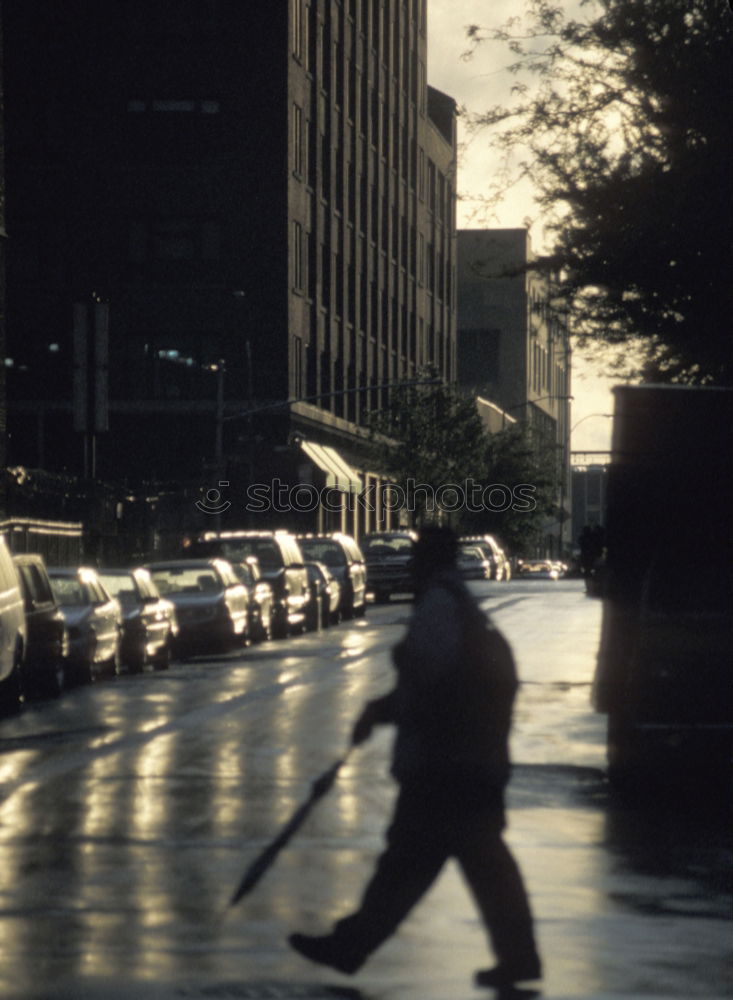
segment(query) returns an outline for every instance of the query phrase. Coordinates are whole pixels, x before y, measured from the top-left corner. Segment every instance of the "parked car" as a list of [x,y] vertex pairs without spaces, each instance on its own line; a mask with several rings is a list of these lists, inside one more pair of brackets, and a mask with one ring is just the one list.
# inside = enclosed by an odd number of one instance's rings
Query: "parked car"
[[512,577],[512,564],[511,560],[504,549],[500,547],[500,555],[503,565],[500,579],[506,582],[510,581]]
[[484,580],[491,579],[491,564],[480,547],[462,543],[459,547],[457,562],[458,570],[464,579]]
[[21,694],[21,673],[27,642],[27,627],[23,601],[18,574],[4,537],[0,535],[0,710],[11,711],[18,706]]
[[521,562],[519,569],[519,576],[524,579],[543,579],[556,581],[560,576],[557,569],[551,560],[529,560]]
[[388,601],[393,593],[413,593],[412,566],[413,551],[417,536],[415,532],[409,530],[368,533],[364,538],[363,545],[367,574],[367,589],[372,592],[377,603]]
[[24,554],[13,556],[20,583],[23,597],[27,629],[27,643],[24,661],[21,668],[21,687],[25,698],[58,696],[64,685],[65,660],[69,650],[69,639],[65,619],[54,595],[44,559],[40,554]]
[[251,556],[240,562],[232,563],[232,567],[243,584],[247,587],[249,595],[249,636],[252,641],[268,641],[272,636],[272,627],[274,600],[272,586],[263,578],[258,558]]
[[123,619],[120,652],[121,664],[132,672],[139,672],[150,662],[157,670],[169,667],[173,647],[178,631],[175,607],[171,601],[162,598],[148,571],[140,566],[132,569],[109,568],[98,571],[100,578],[112,596],[120,603]]
[[245,645],[248,637],[249,592],[235,573],[231,564],[223,558],[191,559],[152,563],[146,566],[161,596],[172,602],[175,606],[179,632],[174,641],[174,654],[181,656],[227,651]]
[[119,664],[120,643],[122,624],[122,614],[119,602],[107,591],[94,568],[81,566],[69,568],[63,567],[49,567],[48,572],[53,592],[65,619],[69,638],[68,654],[65,663],[65,681],[69,684],[88,683],[100,674],[116,674]]
[[490,563],[491,571],[490,579],[500,581],[506,578],[505,575],[506,557],[500,545],[492,535],[486,534],[487,535],[464,536],[460,538],[460,542],[465,543],[480,547],[489,563]]
[[306,560],[324,564],[339,583],[340,593],[340,610],[342,618],[349,618],[363,615],[366,607],[366,563],[363,553],[353,537],[342,533],[310,534],[297,536],[298,542]]
[[243,562],[250,556],[257,557],[264,579],[272,586],[274,601],[272,630],[275,637],[282,638],[292,632],[301,631],[305,622],[305,608],[309,596],[307,572],[305,568],[303,556],[295,536],[286,531],[241,531],[205,532],[186,547],[187,554],[193,557],[221,557],[233,563]]
[[310,630],[318,630],[338,621],[340,617],[339,605],[340,601],[340,586],[325,564],[317,562],[307,562],[305,566],[309,577],[309,599],[306,609],[306,628]]

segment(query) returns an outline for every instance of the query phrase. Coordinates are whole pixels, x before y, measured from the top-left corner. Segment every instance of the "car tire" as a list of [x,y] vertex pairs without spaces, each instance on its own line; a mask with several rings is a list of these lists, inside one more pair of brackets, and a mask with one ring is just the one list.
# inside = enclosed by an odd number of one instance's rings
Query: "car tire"
[[116,676],[120,668],[120,658],[119,653],[117,650],[113,655],[99,664],[99,668],[101,673],[106,676],[112,677]]
[[153,669],[159,671],[164,670],[169,668],[172,660],[172,637],[169,633],[165,642],[160,648],[153,659]]
[[59,658],[45,674],[41,682],[41,697],[48,698],[58,698],[61,694],[65,685],[65,671],[63,661]]
[[4,681],[0,682],[0,714],[7,715],[14,714],[20,710],[22,690],[20,671],[20,663],[22,658],[21,651],[17,648],[14,658],[13,666],[10,674]]
[[279,608],[273,612],[272,623],[272,636],[277,639],[282,639],[287,637],[289,633],[289,625],[285,609]]
[[303,631],[320,631],[323,626],[323,604],[321,598],[316,598],[313,604],[307,608],[305,614]]
[[144,645],[135,651],[127,660],[125,665],[130,673],[140,673],[143,671],[146,658]]
[[337,613],[339,616],[339,620],[348,620],[354,617],[355,611],[353,600],[354,599],[353,590],[349,589],[349,592],[345,595],[344,600],[340,602]]
[[259,632],[259,641],[267,642],[271,640],[273,636],[272,613],[265,620],[261,618]]
[[73,664],[67,670],[67,682],[71,686],[81,686],[90,684],[94,681],[94,676],[91,661],[86,661]]
[[20,673],[22,695],[27,700],[40,700],[58,697],[63,689],[64,674],[62,661],[56,663],[46,664],[44,669],[39,669],[28,671],[26,664]]
[[251,635],[252,641],[258,643],[268,641],[272,638],[273,633],[272,624],[272,615],[266,621],[261,617],[252,631]]

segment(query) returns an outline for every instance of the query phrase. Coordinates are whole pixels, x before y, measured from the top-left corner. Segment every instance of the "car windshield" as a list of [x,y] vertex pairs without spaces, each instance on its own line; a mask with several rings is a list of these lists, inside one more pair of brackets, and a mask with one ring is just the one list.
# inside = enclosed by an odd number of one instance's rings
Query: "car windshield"
[[278,546],[267,538],[243,538],[232,540],[221,540],[216,543],[220,555],[233,563],[242,562],[248,557],[256,556],[261,567],[268,568],[274,568],[282,565],[282,560]]
[[302,551],[309,560],[323,563],[327,566],[332,566],[336,567],[345,565],[346,560],[343,551],[340,546],[333,542],[328,540],[314,539],[299,539],[299,543]]
[[221,584],[213,568],[192,566],[183,568],[174,567],[156,569],[152,571],[153,580],[161,594],[184,593],[205,593],[222,590]]
[[133,579],[130,574],[124,573],[104,573],[99,575],[103,583],[112,596],[117,598],[124,603],[130,603],[137,600],[137,593]]
[[397,537],[389,537],[377,536],[377,537],[365,539],[364,548],[365,554],[372,555],[398,555],[402,556],[411,554],[414,542],[408,537],[401,536]]
[[253,573],[250,564],[238,562],[233,562],[232,565],[233,570],[239,581],[247,586],[253,585],[254,581]]
[[71,577],[53,577],[51,581],[52,590],[59,604],[65,607],[80,607],[89,604],[90,600],[85,587],[75,578]]

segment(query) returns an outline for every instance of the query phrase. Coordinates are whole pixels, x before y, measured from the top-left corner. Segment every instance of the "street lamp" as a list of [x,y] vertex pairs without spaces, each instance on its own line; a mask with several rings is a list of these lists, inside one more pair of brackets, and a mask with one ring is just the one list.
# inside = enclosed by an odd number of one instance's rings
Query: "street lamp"
[[289,399],[278,400],[237,412],[228,414],[222,418],[226,422],[251,417],[272,411],[287,410],[294,405],[300,403],[316,403],[324,399],[339,397],[386,388],[407,387],[415,385],[426,385],[443,384],[443,379],[435,377],[436,378],[422,378],[386,381],[375,385],[364,385]]
[[595,417],[610,418],[614,417],[612,413],[602,413],[594,413],[588,414],[576,422],[571,428],[569,433],[572,434],[577,427],[585,421],[589,419]]
[[[502,411],[503,415],[507,415],[515,410],[526,409],[530,406],[548,400],[553,400],[559,402],[568,402],[574,399],[574,395],[561,395],[550,394],[534,399],[526,398],[528,399],[508,407],[502,407]],[[502,417],[502,430],[505,422]]]

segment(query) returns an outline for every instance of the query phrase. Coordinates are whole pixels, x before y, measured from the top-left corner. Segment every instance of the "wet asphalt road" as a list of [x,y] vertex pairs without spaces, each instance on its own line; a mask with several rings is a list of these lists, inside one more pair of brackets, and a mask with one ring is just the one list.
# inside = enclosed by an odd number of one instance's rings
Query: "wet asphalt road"
[[[453,1000],[483,995],[471,985],[472,971],[491,962],[475,912],[457,871],[451,865],[398,933],[353,980],[313,967],[289,951],[284,938],[293,930],[319,932],[354,905],[378,851],[395,790],[387,773],[391,735],[383,729],[351,757],[335,785],[251,896],[230,910],[226,902],[241,873],[308,793],[312,779],[344,752],[353,718],[364,700],[390,688],[389,648],[400,636],[411,605],[397,600],[385,607],[371,607],[365,620],[226,656],[174,665],[169,672],[123,677],[69,692],[58,701],[32,704],[0,726],[0,997],[51,998],[241,998],[350,997],[357,1000]],[[515,721],[508,839],[519,860],[532,898],[546,969],[546,997],[733,997],[733,837],[728,817],[702,818],[619,805],[609,794],[604,777],[604,720],[589,709],[589,689],[598,641],[601,605],[585,597],[579,581],[473,585],[514,646],[522,683]]]

